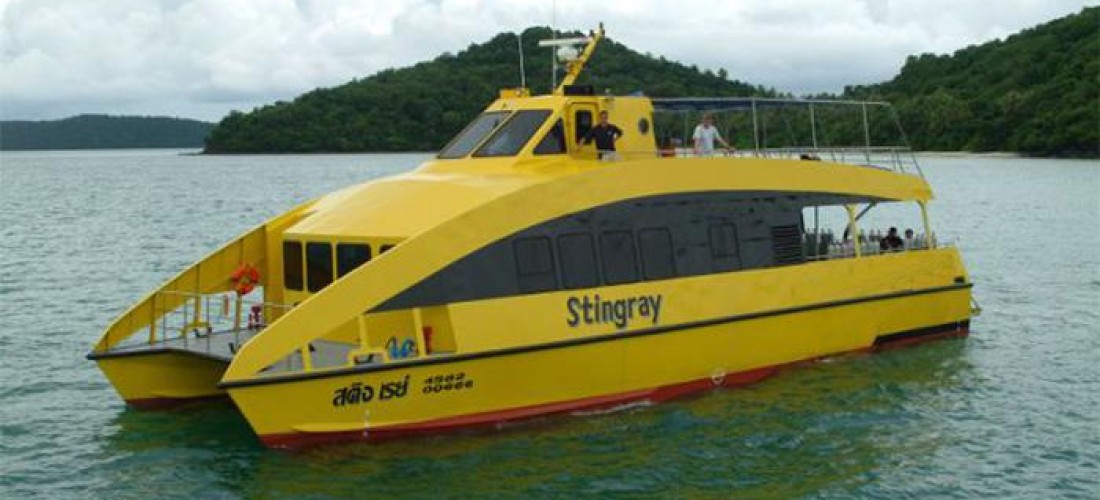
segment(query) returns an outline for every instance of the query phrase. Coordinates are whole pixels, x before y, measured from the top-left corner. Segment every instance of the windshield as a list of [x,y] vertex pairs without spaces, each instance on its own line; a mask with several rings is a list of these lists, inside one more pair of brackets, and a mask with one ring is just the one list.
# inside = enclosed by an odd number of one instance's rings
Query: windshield
[[506,120],[510,112],[506,111],[494,111],[481,114],[443,148],[438,157],[442,159],[449,159],[465,157],[490,133]]
[[551,110],[526,110],[516,112],[514,116],[504,125],[497,130],[474,155],[480,157],[512,156],[518,153],[551,114]]

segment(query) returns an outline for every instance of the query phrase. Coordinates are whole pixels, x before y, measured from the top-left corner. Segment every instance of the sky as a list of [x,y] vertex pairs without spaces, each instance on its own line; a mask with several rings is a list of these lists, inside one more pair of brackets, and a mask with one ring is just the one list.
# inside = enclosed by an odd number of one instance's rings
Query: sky
[[[726,68],[731,78],[799,94],[841,90],[844,85],[875,83],[893,78],[909,54],[942,53],[1004,37],[1022,29],[1096,5],[1098,0],[693,0],[680,4],[663,0],[598,1],[569,0],[0,0],[0,119],[55,119],[82,113],[165,115],[216,121],[233,109],[245,111],[278,100],[287,100],[314,88],[335,86],[391,67],[401,67],[485,41],[500,32],[517,32],[529,26],[554,24],[560,29],[587,30],[604,21],[608,36],[634,49],[707,69]],[[501,86],[514,85],[515,75],[501,75]]]

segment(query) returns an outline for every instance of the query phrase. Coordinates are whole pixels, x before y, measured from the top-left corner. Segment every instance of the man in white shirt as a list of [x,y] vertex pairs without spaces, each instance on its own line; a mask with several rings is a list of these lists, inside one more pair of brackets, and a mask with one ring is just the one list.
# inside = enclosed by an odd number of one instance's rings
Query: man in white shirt
[[702,118],[702,122],[695,127],[693,135],[694,153],[699,156],[711,156],[714,152],[714,145],[715,141],[721,143],[725,148],[730,149],[729,145],[721,136],[717,128],[713,126],[713,116],[709,113],[705,113]]

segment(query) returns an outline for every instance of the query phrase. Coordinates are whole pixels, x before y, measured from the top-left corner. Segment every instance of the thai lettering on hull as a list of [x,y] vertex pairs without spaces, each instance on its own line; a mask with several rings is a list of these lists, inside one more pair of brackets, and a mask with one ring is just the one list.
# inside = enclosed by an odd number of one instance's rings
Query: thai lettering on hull
[[368,403],[376,398],[381,401],[392,399],[401,398],[407,395],[410,375],[405,375],[402,380],[382,383],[376,387],[369,384],[358,382],[335,390],[332,405],[336,407]]
[[582,324],[586,325],[599,324],[612,324],[619,329],[623,329],[639,321],[647,321],[652,325],[657,324],[659,320],[663,297],[662,295],[647,295],[616,299],[603,299],[598,293],[592,296],[570,297],[566,300],[567,318],[567,323],[571,328]]

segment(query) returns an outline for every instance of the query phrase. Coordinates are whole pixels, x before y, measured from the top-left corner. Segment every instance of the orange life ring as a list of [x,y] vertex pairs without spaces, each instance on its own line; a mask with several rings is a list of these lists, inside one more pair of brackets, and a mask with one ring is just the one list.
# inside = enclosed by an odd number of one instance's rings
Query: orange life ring
[[230,276],[233,287],[237,294],[242,295],[246,295],[251,292],[260,281],[260,273],[258,269],[251,264],[246,262],[241,264]]

